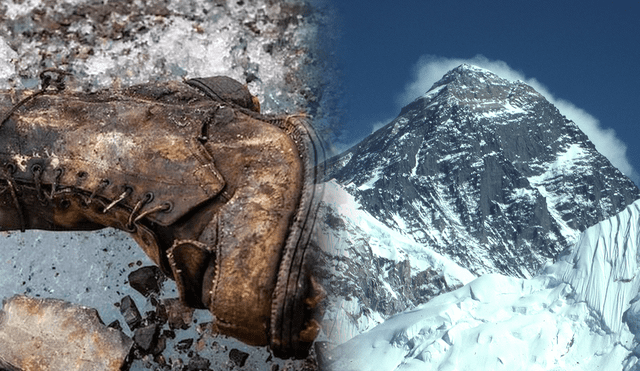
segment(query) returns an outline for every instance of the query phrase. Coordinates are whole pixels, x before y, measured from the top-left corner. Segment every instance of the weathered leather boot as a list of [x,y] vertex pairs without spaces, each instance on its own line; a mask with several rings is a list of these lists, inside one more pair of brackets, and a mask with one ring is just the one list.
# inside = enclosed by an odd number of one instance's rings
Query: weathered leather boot
[[92,94],[64,91],[62,74],[58,71],[44,71],[43,88],[36,92],[0,92],[0,113],[4,113],[0,131],[0,230],[89,230],[111,227],[129,232],[156,264],[177,283],[181,298],[190,306],[208,309],[214,314],[218,331],[253,345],[268,345],[281,357],[304,357],[319,329],[312,315],[322,294],[309,269],[313,247],[310,241],[318,200],[317,165],[322,149],[303,116],[261,116],[255,100],[244,86],[231,79],[219,77],[158,84],[144,84],[117,91],[103,91]]

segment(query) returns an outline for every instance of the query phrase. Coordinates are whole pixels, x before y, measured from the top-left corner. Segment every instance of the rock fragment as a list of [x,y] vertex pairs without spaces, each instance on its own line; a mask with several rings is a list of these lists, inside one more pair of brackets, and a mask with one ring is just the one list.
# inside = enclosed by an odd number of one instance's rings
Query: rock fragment
[[157,337],[158,331],[158,325],[154,323],[149,325],[137,328],[134,333],[133,339],[137,346],[146,353],[150,352],[156,344]]
[[166,314],[169,326],[172,329],[187,329],[191,325],[193,318],[194,309],[186,306],[177,298],[170,298],[162,301]]
[[142,318],[140,313],[135,303],[131,297],[128,295],[121,299],[120,306],[120,311],[124,318],[128,326],[132,331],[136,329],[142,322]]
[[184,352],[188,350],[193,344],[194,340],[190,338],[185,339],[181,340],[175,345],[175,349],[181,352]]
[[156,266],[144,266],[130,273],[128,276],[129,285],[146,297],[150,296],[152,294],[159,294],[162,287],[162,283],[164,282],[165,278],[160,269]]
[[207,359],[200,356],[200,355],[197,354],[190,358],[190,359],[187,365],[187,371],[206,371],[210,370],[209,365],[210,367],[211,362]]
[[119,371],[124,364],[134,342],[120,331],[106,326],[100,318],[96,310],[56,299],[40,299],[17,295],[5,301],[0,317],[0,365],[3,369],[39,371],[49,370],[88,371],[108,370]]
[[240,350],[234,348],[230,350],[229,355],[230,360],[239,367],[243,367],[249,355],[248,353],[240,351]]

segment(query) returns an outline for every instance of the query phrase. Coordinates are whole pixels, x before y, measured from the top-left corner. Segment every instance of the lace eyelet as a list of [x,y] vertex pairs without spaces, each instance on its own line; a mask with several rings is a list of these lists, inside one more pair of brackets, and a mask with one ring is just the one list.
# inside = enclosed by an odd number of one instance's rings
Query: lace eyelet
[[38,163],[33,163],[35,164],[31,165],[31,170],[32,174],[40,173],[43,171],[43,167],[42,165]]
[[167,213],[171,213],[169,212],[173,211],[174,205],[171,201],[167,201],[162,204],[164,207],[162,211],[162,212]]
[[126,223],[122,225],[122,230],[129,233],[134,233],[137,231],[137,227],[135,224],[131,223]]
[[152,202],[154,198],[154,193],[152,192],[146,192],[143,197],[145,205],[146,204]]

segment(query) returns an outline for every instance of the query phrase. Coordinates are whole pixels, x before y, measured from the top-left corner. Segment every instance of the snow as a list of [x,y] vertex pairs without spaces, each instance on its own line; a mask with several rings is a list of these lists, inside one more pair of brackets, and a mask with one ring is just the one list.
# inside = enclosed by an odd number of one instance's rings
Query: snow
[[[413,238],[390,228],[362,209],[354,197],[333,180],[324,184],[324,191],[323,202],[332,212],[342,217],[345,224],[345,229],[324,228],[319,238],[320,244],[328,256],[347,257],[352,256],[351,248],[354,242],[361,238],[366,238],[372,256],[379,257],[398,262],[409,260],[412,272],[420,272],[430,268],[442,273],[447,283],[452,286],[460,284],[465,284],[476,278],[469,271],[424,245],[416,242]],[[384,316],[374,311],[367,315],[357,316],[362,308],[356,298],[347,297],[338,299],[328,307],[334,307],[325,317],[325,323],[331,323],[332,341],[339,343],[344,342],[384,321]],[[393,297],[398,294],[391,287],[383,283]],[[358,317],[357,323],[352,322],[354,317]]]
[[524,200],[524,201],[533,203],[536,199],[535,191],[531,189],[527,188],[515,188],[510,196],[511,196],[512,200]]
[[371,176],[368,181],[365,182],[357,188],[357,189],[362,191],[374,188],[375,184],[380,178],[381,174],[382,174],[381,171],[375,171]]
[[[521,108],[513,106],[511,103],[507,102],[502,103],[498,102],[484,102],[483,104],[488,108],[481,108],[479,116],[487,118],[494,119],[498,117],[508,115],[525,114],[528,112]],[[509,124],[509,121],[499,121],[499,120],[495,123]]]
[[[564,151],[559,153],[553,161],[540,165],[546,170],[538,176],[533,176],[528,178],[531,185],[539,191],[542,196],[546,199],[549,211],[561,230],[562,235],[571,240],[577,238],[577,231],[569,226],[562,216],[557,207],[569,201],[571,194],[548,192],[546,188],[547,183],[551,182],[557,177],[570,172],[581,172],[590,171],[588,166],[581,168],[580,163],[586,161],[590,156],[586,149],[577,143],[571,143]],[[570,203],[580,203],[580,198],[571,198]]]
[[525,114],[526,112],[525,110],[519,107],[516,107],[511,104],[512,103],[506,102],[504,105],[505,112],[506,112],[509,114]]
[[415,163],[411,170],[410,176],[413,177],[417,177],[417,170],[420,163],[420,156],[421,152],[422,151],[418,150],[415,155],[415,160],[414,158]]
[[4,40],[0,37],[0,82],[4,83],[3,79],[15,73],[15,67],[11,64],[11,60],[17,57],[17,53],[10,48]]
[[622,314],[627,307],[630,301],[637,295],[640,284],[640,279],[638,267],[638,253],[637,248],[640,244],[640,232],[637,225],[640,220],[640,203],[636,202],[630,206],[623,212],[590,228],[589,232],[581,235],[572,253],[557,263],[552,271],[563,280],[576,288],[576,301],[585,301],[601,318],[606,329],[615,333],[619,332],[623,329]]
[[38,6],[42,2],[39,0],[28,0],[25,2],[14,3],[12,2],[8,2],[5,4],[6,8],[5,16],[8,18],[15,18],[19,16],[27,14],[34,8]]
[[565,173],[569,170],[573,170],[582,160],[591,156],[579,143],[572,143],[562,152],[559,153],[554,161],[544,165],[548,169],[545,173],[537,177],[531,177],[529,180],[538,184],[542,183],[544,180],[551,179]]
[[636,201],[619,214],[586,230],[570,251],[536,277],[529,279],[518,279],[495,274],[482,276],[457,290],[437,297],[427,303],[393,317],[373,329],[336,348],[337,361],[333,370],[380,370],[630,370],[638,360],[629,354],[636,344],[624,316],[635,319],[638,312],[636,295],[640,286],[637,260],[640,244],[640,201]]
[[434,97],[447,86],[445,85],[441,85],[437,87],[431,89],[427,92],[420,98],[417,99],[425,98],[427,99],[431,99]]

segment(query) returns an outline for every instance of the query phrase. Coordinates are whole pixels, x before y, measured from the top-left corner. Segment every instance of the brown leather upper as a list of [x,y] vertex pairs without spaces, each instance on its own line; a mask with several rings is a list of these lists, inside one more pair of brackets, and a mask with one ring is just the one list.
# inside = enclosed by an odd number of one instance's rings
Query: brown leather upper
[[[34,166],[42,168],[41,183],[49,185],[55,184],[59,187],[73,187],[94,196],[113,201],[128,190],[129,195],[121,201],[121,205],[133,209],[140,200],[148,198],[144,206],[146,210],[165,205],[162,212],[150,213],[148,218],[161,225],[170,225],[201,203],[216,196],[224,186],[224,182],[207,152],[197,138],[206,120],[214,115],[218,105],[207,100],[194,108],[158,102],[151,103],[143,98],[120,95],[89,101],[78,96],[66,95],[44,95],[12,115],[0,129],[0,160],[6,166],[15,166],[14,178],[19,182],[34,183]],[[9,97],[5,94],[0,97],[5,107]]]

